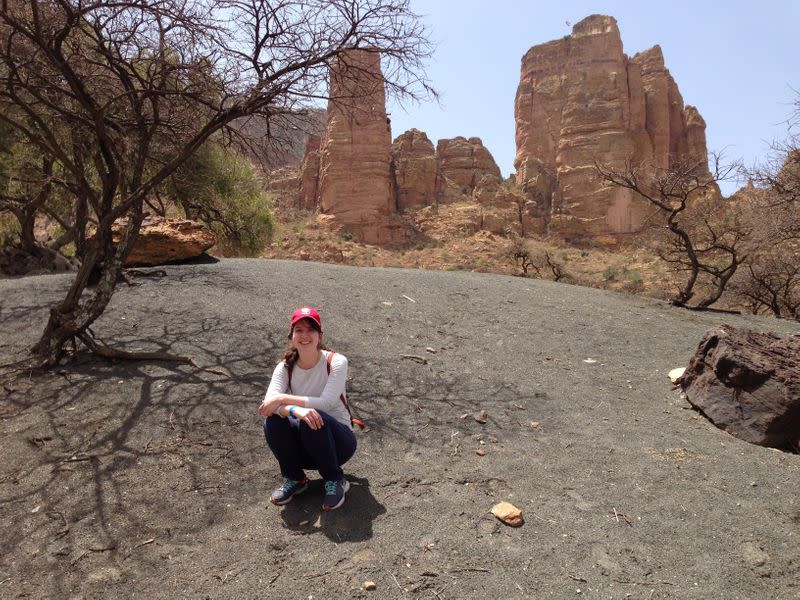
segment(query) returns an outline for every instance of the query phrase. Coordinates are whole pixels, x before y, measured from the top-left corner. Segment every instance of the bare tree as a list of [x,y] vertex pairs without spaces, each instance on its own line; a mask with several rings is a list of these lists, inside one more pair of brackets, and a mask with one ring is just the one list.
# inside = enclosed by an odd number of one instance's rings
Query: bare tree
[[[786,122],[787,128],[787,135],[785,140],[775,141],[771,144],[769,154],[766,160],[749,168],[741,168],[742,178],[749,180],[754,187],[769,191],[769,196],[765,204],[768,207],[789,207],[795,210],[800,202],[800,92],[798,92],[794,101],[794,110]],[[800,238],[800,230],[785,230],[789,237]]]
[[750,168],[744,168],[740,171],[750,184],[735,195],[741,210],[753,224],[754,230],[750,243],[751,249],[747,267],[734,282],[735,291],[754,313],[766,312],[780,318],[800,319],[800,130],[800,95],[797,96],[793,113],[787,121],[787,137],[782,141],[772,142],[767,160]]
[[566,274],[563,264],[554,257],[548,251],[538,252],[532,252],[526,243],[524,238],[515,235],[512,241],[512,246],[509,252],[510,256],[522,270],[521,277],[546,278],[548,270],[552,280],[557,282],[566,278]]
[[[660,170],[650,165],[627,164],[619,170],[599,163],[595,165],[597,172],[607,184],[628,189],[660,210],[667,235],[657,249],[661,258],[676,272],[684,275],[682,283],[671,299],[674,305],[697,309],[705,309],[717,302],[735,273],[746,257],[744,241],[749,233],[749,225],[731,210],[719,193],[718,182],[729,177],[734,171],[736,165],[722,166],[720,157],[713,156],[714,168],[712,173],[705,164],[674,165],[669,170]],[[702,298],[690,305],[700,287],[707,288]]]
[[796,246],[789,256],[795,257],[789,260],[784,252],[767,252],[754,258],[747,266],[745,278],[735,284],[735,289],[750,307],[752,313],[768,312],[779,318],[788,318],[800,321],[800,263],[797,259],[800,254],[800,250]]
[[[328,65],[350,48],[362,48],[381,53],[388,92],[416,98],[431,91],[423,77],[422,61],[431,53],[424,29],[406,0],[118,0],[0,0],[0,118],[59,168],[53,183],[70,194],[73,236],[82,264],[64,299],[52,308],[48,322],[33,352],[44,366],[60,361],[69,342],[81,341],[89,348],[108,355],[126,356],[108,348],[94,337],[89,326],[102,314],[112,295],[125,258],[131,248],[143,218],[143,204],[153,191],[214,133],[226,129],[234,120],[255,115],[277,125],[302,115],[305,107],[328,94]],[[121,242],[113,243],[111,224],[122,217],[127,223]],[[83,294],[93,271],[100,272],[99,283],[91,294]]]

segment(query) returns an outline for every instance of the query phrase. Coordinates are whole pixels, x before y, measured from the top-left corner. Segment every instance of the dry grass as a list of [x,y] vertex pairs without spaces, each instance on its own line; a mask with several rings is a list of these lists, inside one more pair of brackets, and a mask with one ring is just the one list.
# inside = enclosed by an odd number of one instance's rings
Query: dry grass
[[[348,235],[335,232],[318,222],[315,215],[300,211],[284,209],[277,212],[278,225],[274,240],[262,255],[268,258],[295,259],[360,266],[415,268],[437,270],[462,270],[511,275],[522,275],[522,269],[513,256],[514,243],[511,238],[481,230],[477,231],[459,203],[409,211],[404,216],[411,234],[403,248],[390,249],[362,244],[349,239]],[[566,282],[624,293],[645,295],[660,298],[667,298],[672,290],[672,276],[654,253],[642,241],[619,244],[599,243],[582,248],[568,245],[558,240],[538,237],[524,239],[523,243],[532,256],[542,256],[546,253],[564,268]],[[552,279],[552,273],[545,269],[540,277]]]

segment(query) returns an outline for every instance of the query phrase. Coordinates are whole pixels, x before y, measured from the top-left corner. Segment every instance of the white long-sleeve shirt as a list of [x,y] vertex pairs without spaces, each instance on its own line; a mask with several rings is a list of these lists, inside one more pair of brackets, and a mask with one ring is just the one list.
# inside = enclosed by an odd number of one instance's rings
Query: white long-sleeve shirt
[[327,371],[327,362],[330,352],[323,349],[319,360],[315,366],[310,369],[304,369],[295,364],[292,370],[291,389],[289,391],[289,377],[285,362],[281,361],[275,368],[269,385],[265,395],[265,400],[269,401],[279,394],[286,393],[303,397],[307,406],[326,413],[352,429],[350,415],[339,397],[345,393],[348,364],[347,358],[343,354],[335,353],[332,360],[330,374]]

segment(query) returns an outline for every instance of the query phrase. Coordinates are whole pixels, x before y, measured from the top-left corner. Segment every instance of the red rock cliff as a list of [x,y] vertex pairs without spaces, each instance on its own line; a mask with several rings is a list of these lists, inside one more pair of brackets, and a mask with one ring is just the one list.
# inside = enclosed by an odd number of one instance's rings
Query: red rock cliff
[[442,175],[434,146],[425,133],[416,129],[410,129],[396,138],[392,147],[392,160],[395,177],[398,209],[404,209],[415,206],[425,206],[435,203],[441,195],[443,183]]
[[706,162],[705,124],[695,107],[685,107],[678,88],[665,66],[661,49],[656,46],[629,59],[624,53],[619,30],[613,16],[591,15],[574,26],[572,35],[531,48],[522,59],[521,77],[515,100],[517,181],[521,186],[549,187],[550,202],[549,229],[569,236],[600,235],[638,231],[651,208],[627,190],[604,187],[594,173],[595,161],[620,168],[628,161],[646,163],[662,169],[688,160]]
[[335,227],[348,231],[364,242],[372,244],[390,244],[400,241],[403,233],[396,220],[396,205],[390,168],[391,135],[385,107],[385,86],[380,67],[380,54],[374,51],[360,49],[347,51],[331,68],[330,81],[331,100],[328,106],[328,124],[320,149],[320,172],[318,192],[320,210]]

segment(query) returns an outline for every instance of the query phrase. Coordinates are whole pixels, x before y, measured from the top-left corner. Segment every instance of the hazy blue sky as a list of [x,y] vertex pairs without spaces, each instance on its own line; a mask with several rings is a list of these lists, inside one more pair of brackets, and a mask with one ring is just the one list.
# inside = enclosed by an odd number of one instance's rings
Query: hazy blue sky
[[390,107],[393,138],[413,126],[426,132],[435,145],[440,138],[479,136],[495,158],[505,176],[512,172],[515,149],[513,108],[522,55],[532,46],[570,34],[572,24],[591,14],[607,14],[617,18],[625,52],[630,56],[659,43],[667,66],[678,85],[685,103],[696,106],[706,121],[709,150],[725,150],[726,155],[750,163],[766,155],[768,141],[785,136],[785,123],[800,87],[800,0],[718,1],[608,1],[412,0],[415,11],[422,15],[438,47],[428,70],[431,81],[441,93],[441,103]]

